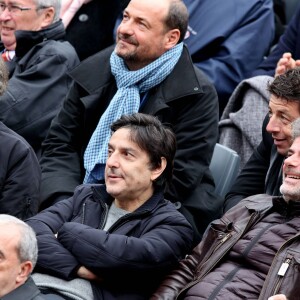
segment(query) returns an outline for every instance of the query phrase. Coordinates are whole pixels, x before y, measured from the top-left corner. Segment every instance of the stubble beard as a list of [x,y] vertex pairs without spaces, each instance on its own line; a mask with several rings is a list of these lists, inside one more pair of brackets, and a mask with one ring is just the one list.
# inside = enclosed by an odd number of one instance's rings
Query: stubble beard
[[280,188],[280,192],[281,192],[286,202],[291,201],[300,201],[300,186],[294,186],[292,187],[283,183]]

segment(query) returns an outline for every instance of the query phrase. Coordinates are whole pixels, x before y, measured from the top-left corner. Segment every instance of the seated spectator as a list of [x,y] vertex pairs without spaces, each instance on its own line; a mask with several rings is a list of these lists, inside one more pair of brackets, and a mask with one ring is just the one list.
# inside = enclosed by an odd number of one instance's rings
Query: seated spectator
[[116,46],[107,48],[84,61],[72,71],[71,75],[75,82],[70,91],[61,110],[53,121],[48,135],[43,144],[43,154],[40,162],[42,169],[42,184],[41,188],[43,207],[47,207],[54,203],[71,195],[78,184],[85,183],[103,183],[103,173],[107,152],[107,143],[110,136],[109,125],[123,114],[139,112],[157,116],[162,123],[172,127],[175,133],[178,145],[174,163],[174,175],[172,184],[165,194],[166,198],[175,203],[180,210],[194,227],[195,238],[199,239],[209,223],[220,215],[223,202],[218,196],[214,195],[214,183],[209,168],[212,155],[218,136],[218,99],[214,88],[202,72],[193,65],[188,51],[182,41],[186,31],[188,20],[187,10],[182,0],[132,0],[125,10],[123,20],[118,29],[118,40]]
[[286,30],[280,38],[278,43],[274,49],[269,55],[252,74],[252,76],[261,75],[266,75],[273,76],[278,75],[283,73],[287,70],[295,67],[296,66],[300,66],[300,25],[299,21],[300,15],[300,5],[299,5],[293,17],[289,23]]
[[[0,175],[0,214],[9,214],[21,219],[25,219],[34,215],[38,212],[39,204],[39,199],[41,172],[38,160],[31,146],[20,136],[8,128],[0,121],[0,138],[1,142],[0,153],[1,162]],[[6,67],[3,61],[0,59],[0,97],[5,91],[8,79]]]
[[269,85],[268,89],[271,94],[269,104],[269,117],[266,118],[262,127],[262,140],[251,156],[234,183],[230,191],[226,196],[224,206],[225,211],[232,207],[244,198],[252,195],[264,193],[275,196],[280,194],[280,188],[282,181],[282,164],[284,159],[291,144],[290,123],[300,116],[300,69],[296,68],[288,71],[282,75],[275,78],[273,82]]
[[107,0],[62,0],[62,9],[60,15],[66,29],[66,38],[74,47],[81,61],[82,60],[111,45],[114,43],[114,37],[113,32],[116,19],[121,10],[121,4],[122,0],[115,1]]
[[111,125],[112,134],[108,146],[108,157],[105,169],[105,185],[88,184],[77,187],[72,197],[61,201],[26,221],[37,233],[39,255],[36,271],[41,273],[32,275],[43,293],[56,293],[71,297],[72,292],[85,295],[84,299],[147,299],[164,274],[178,263],[191,248],[193,236],[192,228],[182,214],[178,212],[172,203],[164,199],[163,192],[166,184],[171,180],[176,143],[175,134],[169,129],[165,128],[155,117],[139,113],[131,115],[125,115]]
[[63,41],[65,34],[64,27],[59,18],[60,0],[21,0],[17,2],[2,0],[0,4],[0,16],[2,51],[2,56],[7,62],[9,70],[9,82],[7,90],[0,98],[0,120],[10,128],[25,138],[34,149],[39,157],[41,145],[48,131],[52,118],[56,115],[71,84],[72,81],[67,72],[78,64],[79,60],[73,47],[67,42]]
[[178,268],[168,275],[151,299],[253,299],[266,299],[275,294],[284,294],[289,299],[299,299],[300,291],[299,283],[300,209],[300,179],[298,175],[300,171],[300,118],[293,124],[293,133],[294,141],[283,164],[283,182],[280,188],[283,196],[271,196],[263,194],[252,196],[243,200],[230,210],[219,220],[212,222],[200,244],[194,248],[193,253],[181,262]]
[[36,236],[32,228],[22,221],[10,215],[0,214],[0,242],[1,264],[0,296],[1,300],[43,300],[42,295],[30,276],[36,262],[38,253]]
[[[205,73],[216,88],[218,94],[220,114],[220,116],[230,96],[238,83],[247,77],[249,73],[256,69],[270,49],[274,36],[275,28],[274,21],[273,0],[228,0],[224,1],[214,0],[183,0],[189,12],[189,26],[184,41],[188,48],[194,63],[201,70]],[[255,43],[255,51],[252,50]]]

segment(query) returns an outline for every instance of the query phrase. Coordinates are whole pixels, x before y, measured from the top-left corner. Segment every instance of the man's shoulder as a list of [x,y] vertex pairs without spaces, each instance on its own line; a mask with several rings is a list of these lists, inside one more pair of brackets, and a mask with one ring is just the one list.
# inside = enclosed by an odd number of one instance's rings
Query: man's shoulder
[[83,60],[71,73],[74,76],[79,75],[82,70],[90,69],[94,70],[98,69],[100,70],[102,69],[101,64],[106,63],[108,63],[110,67],[110,56],[113,51],[114,47],[115,46],[111,46],[102,50]]
[[10,152],[10,149],[17,143],[19,144],[18,147],[19,150],[24,149],[22,150],[27,150],[31,148],[31,147],[27,141],[21,136],[17,133],[9,128],[3,123],[0,120],[0,136],[2,144],[5,145],[5,152]]
[[272,196],[265,194],[259,194],[245,198],[232,207],[223,215],[221,219],[229,221],[233,221],[242,220],[248,218],[251,214],[256,212],[260,214],[269,209],[272,205]]
[[260,211],[264,210],[268,208],[272,205],[272,196],[265,194],[258,194],[256,195],[250,196],[240,201],[234,208],[237,210],[243,209],[246,208],[247,210],[254,211]]
[[[191,95],[208,94],[216,96],[216,92],[214,86],[209,80],[207,76],[197,67],[193,63],[190,53],[186,46],[184,46],[182,54],[179,60],[172,71],[169,76],[167,76],[166,80],[161,83],[161,86],[164,87],[165,95],[167,95],[167,98],[176,98],[180,95],[183,96],[187,95]],[[186,79],[179,86],[177,82],[183,78]]]
[[79,63],[79,59],[75,49],[68,41],[56,40],[47,40],[35,46],[36,47],[34,51],[35,55],[45,55],[49,56],[54,55],[58,56],[64,59],[65,60],[75,60],[77,66]]
[[110,65],[110,56],[113,51],[114,45],[104,49],[89,57],[84,60],[69,73],[75,82],[79,82],[81,86],[85,87],[89,90],[93,89],[97,89],[98,86],[101,86],[107,82],[107,79],[112,77]]
[[[182,213],[178,210],[181,206],[180,202],[174,203],[165,199],[161,199],[160,204],[154,212],[155,215],[159,216],[165,221],[179,224],[179,223],[190,225],[187,220]],[[176,204],[179,203],[179,205]]]

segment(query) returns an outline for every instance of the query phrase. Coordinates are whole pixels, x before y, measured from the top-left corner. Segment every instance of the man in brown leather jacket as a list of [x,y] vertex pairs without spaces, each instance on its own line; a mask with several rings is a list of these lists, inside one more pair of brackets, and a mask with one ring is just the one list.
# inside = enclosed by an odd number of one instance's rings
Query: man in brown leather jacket
[[193,253],[180,263],[179,267],[166,278],[151,299],[235,299],[267,299],[273,295],[278,294],[275,299],[281,299],[285,296],[290,300],[299,299],[300,291],[299,281],[300,277],[299,271],[300,267],[300,119],[298,118],[292,125],[293,143],[289,150],[283,166],[283,182],[280,189],[283,196],[271,196],[263,194],[252,196],[243,200],[230,210],[220,219],[212,222],[200,244],[194,248]]

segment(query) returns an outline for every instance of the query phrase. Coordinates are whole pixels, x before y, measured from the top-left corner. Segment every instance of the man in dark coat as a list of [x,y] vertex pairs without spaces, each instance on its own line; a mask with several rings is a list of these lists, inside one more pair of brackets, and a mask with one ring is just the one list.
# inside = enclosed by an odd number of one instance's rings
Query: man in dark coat
[[79,186],[72,197],[61,201],[26,221],[36,231],[39,250],[39,254],[36,271],[41,273],[33,274],[34,281],[46,294],[56,293],[70,297],[75,294],[85,299],[120,299],[148,299],[164,274],[174,267],[191,249],[193,238],[192,228],[182,214],[178,212],[172,203],[164,199],[163,190],[172,177],[173,161],[176,148],[176,137],[170,129],[164,128],[160,121],[149,115],[137,113],[132,115],[124,115],[111,126],[113,132],[108,144],[108,157],[105,169],[105,185],[89,184]]
[[[38,160],[31,146],[27,143],[25,139],[6,126],[0,121],[0,138],[1,142],[0,153],[1,164],[0,173],[0,213],[12,215],[20,219],[26,219],[38,213],[39,204],[41,172]],[[7,86],[8,76],[7,70],[4,62],[0,59],[0,97],[5,91]]]
[[61,110],[53,121],[47,137],[43,145],[43,155],[40,162],[42,169],[42,185],[41,190],[44,208],[72,194],[75,187],[84,181],[95,183],[103,182],[103,167],[106,158],[102,156],[102,163],[92,161],[100,152],[105,153],[106,145],[102,138],[107,140],[108,124],[116,119],[124,112],[141,112],[156,116],[165,124],[171,126],[175,133],[178,147],[175,157],[173,183],[166,192],[166,198],[173,201],[194,227],[198,240],[210,221],[219,216],[222,202],[214,193],[214,183],[209,168],[211,158],[218,134],[218,101],[215,89],[200,70],[194,67],[187,48],[182,43],[188,23],[187,9],[182,1],[168,0],[155,0],[155,4],[146,0],[140,1],[132,0],[125,10],[123,20],[119,26],[116,48],[108,48],[87,59],[72,71],[71,75],[75,82],[68,95]]
[[2,1],[0,7],[1,43],[0,50],[9,70],[9,82],[7,90],[0,98],[0,120],[7,126],[25,138],[39,157],[42,142],[46,136],[52,119],[61,107],[63,100],[71,85],[72,80],[67,73],[80,62],[74,49],[69,42],[64,41],[65,33],[64,26],[59,19],[60,1],[56,0],[47,1],[47,7],[44,0],[23,0],[21,5],[7,1]]
[[275,78],[268,88],[271,94],[269,105],[269,115],[265,119],[262,131],[262,140],[249,159],[241,171],[230,191],[226,196],[224,206],[225,212],[246,197],[257,194],[264,193],[271,195],[280,195],[280,188],[282,181],[282,164],[291,143],[291,130],[290,125],[294,120],[300,116],[300,68],[289,70],[285,73]]

